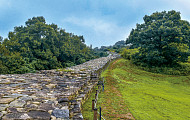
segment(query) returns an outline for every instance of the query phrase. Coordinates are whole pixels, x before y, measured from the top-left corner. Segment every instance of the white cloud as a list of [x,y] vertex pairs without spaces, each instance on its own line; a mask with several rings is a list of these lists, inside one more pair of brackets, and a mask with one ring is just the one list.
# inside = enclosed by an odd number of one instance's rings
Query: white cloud
[[[83,34],[88,44],[88,41],[91,41],[90,43],[92,44],[94,43],[95,46],[106,45],[111,45],[118,41],[122,39],[124,39],[128,36],[126,34],[128,34],[129,33],[126,26],[122,26],[122,27],[117,25],[117,24],[110,21],[106,21],[102,19],[94,18],[83,18],[71,17],[64,19],[62,22],[66,24],[71,24],[73,25],[81,28],[80,30],[76,30]],[[84,30],[84,32],[81,32],[81,30]],[[95,41],[92,42],[92,40],[93,40]],[[125,34],[126,36],[124,36]],[[86,32],[87,31],[89,32]]]
[[94,31],[95,32],[104,33],[102,34],[108,35],[112,33],[117,26],[115,24],[111,23],[108,22],[100,19],[92,18],[80,18],[74,17],[70,17],[63,20],[63,22],[65,22],[79,26],[87,28]]

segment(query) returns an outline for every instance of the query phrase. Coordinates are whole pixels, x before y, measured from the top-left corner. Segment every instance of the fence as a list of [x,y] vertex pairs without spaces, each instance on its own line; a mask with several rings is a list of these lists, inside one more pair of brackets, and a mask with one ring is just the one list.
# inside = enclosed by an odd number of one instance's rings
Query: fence
[[[101,90],[101,87],[103,92],[104,92],[104,78],[101,78],[101,79],[98,84],[98,90],[96,90],[95,99],[92,100],[92,109],[94,112],[94,120],[97,120],[98,118],[98,113],[99,115],[99,120],[103,120],[101,119],[105,120],[105,118],[103,118],[101,108],[100,106],[99,111],[101,112],[98,112],[98,110],[96,106],[98,98],[98,95]],[[101,69],[100,70],[98,73],[99,78],[100,77],[102,72],[107,69],[108,66],[110,65],[111,61],[115,60],[119,58],[121,58],[121,57],[117,55],[117,57],[113,59],[108,61],[105,66]]]
[[95,99],[92,100],[92,109],[94,112],[94,120],[97,120],[98,118],[98,113],[99,115],[99,120],[105,120],[105,119],[102,115],[102,110],[100,106],[99,109],[99,113],[97,107],[98,95],[102,89],[102,92],[104,92],[104,77],[101,82],[100,80],[98,83],[98,90],[96,90]]

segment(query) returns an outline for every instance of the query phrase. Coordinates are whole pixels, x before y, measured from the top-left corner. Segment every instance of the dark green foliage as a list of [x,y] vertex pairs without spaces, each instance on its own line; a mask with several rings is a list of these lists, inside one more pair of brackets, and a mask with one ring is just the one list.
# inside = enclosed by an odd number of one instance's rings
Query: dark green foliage
[[99,47],[96,47],[92,50],[94,51],[96,56],[105,57],[108,55],[105,50],[104,52],[103,50],[98,48]]
[[166,12],[167,11],[161,12],[156,12],[149,16],[147,15],[144,16],[144,23],[142,24],[137,24],[135,29],[132,29],[132,30],[129,37],[128,37],[126,42],[127,44],[132,43],[131,49],[132,48],[136,48],[140,47],[139,52],[137,53],[133,56],[134,60],[133,62],[139,65],[148,66],[150,67],[155,66],[163,66],[167,65],[172,66],[177,64],[180,62],[186,62],[188,59],[189,52],[188,51],[190,43],[190,26],[189,22],[182,20],[181,21],[180,13],[173,10],[172,11]]
[[44,17],[34,17],[26,21],[24,26],[15,27],[13,32],[9,32],[8,38],[4,39],[0,36],[0,73],[18,73],[33,72],[36,70],[49,69],[53,69],[65,67],[73,65],[80,64],[91,59],[95,58],[94,52],[87,46],[85,45],[83,36],[78,36],[71,33],[68,33],[54,24],[46,24]]

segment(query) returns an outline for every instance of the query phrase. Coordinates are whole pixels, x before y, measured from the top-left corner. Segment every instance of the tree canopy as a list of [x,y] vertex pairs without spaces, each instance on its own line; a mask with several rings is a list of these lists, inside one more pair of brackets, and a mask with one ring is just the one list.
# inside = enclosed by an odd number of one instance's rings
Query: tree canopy
[[137,24],[135,29],[132,29],[132,30],[129,36],[126,41],[127,44],[131,43],[133,45],[129,48],[139,48],[139,52],[134,55],[133,54],[134,62],[138,64],[152,66],[172,65],[176,64],[179,62],[183,62],[187,61],[189,53],[190,39],[190,25],[188,21],[182,20],[180,16],[180,12],[177,12],[173,10],[172,11],[165,12],[167,11],[153,13],[153,14],[149,16],[147,15],[144,16],[144,23],[140,24]]
[[75,35],[72,33],[67,33],[64,29],[58,28],[57,24],[46,24],[45,18],[41,16],[42,17],[34,17],[25,22],[25,26],[21,26],[15,27],[13,32],[9,32],[8,37],[4,39],[0,36],[0,73],[19,73],[32,72],[36,70],[60,68],[82,63],[91,59],[95,59],[94,53],[85,43],[84,37]]

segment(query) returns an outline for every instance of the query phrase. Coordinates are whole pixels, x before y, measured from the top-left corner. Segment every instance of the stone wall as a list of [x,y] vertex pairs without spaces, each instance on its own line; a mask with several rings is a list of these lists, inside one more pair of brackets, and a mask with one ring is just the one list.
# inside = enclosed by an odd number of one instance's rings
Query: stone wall
[[81,112],[81,106],[85,101],[88,96],[92,91],[94,87],[97,83],[99,79],[98,76],[99,74],[106,65],[110,61],[119,57],[117,54],[111,54],[107,57],[104,57],[86,62],[80,65],[75,66],[62,70],[43,70],[36,73],[18,74],[14,74],[0,75],[0,120],[44,120],[67,120],[71,119],[76,120],[84,119]]

